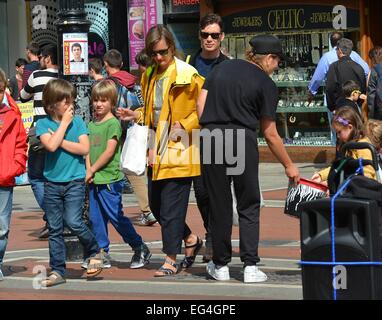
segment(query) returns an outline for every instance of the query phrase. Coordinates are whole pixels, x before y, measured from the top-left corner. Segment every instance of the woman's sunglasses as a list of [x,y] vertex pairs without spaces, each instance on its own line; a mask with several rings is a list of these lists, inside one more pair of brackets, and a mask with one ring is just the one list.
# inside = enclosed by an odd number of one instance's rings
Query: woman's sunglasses
[[167,56],[169,52],[169,48],[165,49],[156,51],[152,51],[151,56],[153,58],[154,58],[158,55],[163,56]]
[[218,40],[221,34],[222,33],[212,33],[204,32],[200,32],[200,34],[201,38],[205,39],[209,39],[208,38],[210,35],[212,39],[217,40]]

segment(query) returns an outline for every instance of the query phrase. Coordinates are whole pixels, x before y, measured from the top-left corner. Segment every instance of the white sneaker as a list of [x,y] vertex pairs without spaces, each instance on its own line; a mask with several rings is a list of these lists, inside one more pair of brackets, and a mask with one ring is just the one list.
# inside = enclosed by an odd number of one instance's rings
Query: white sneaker
[[268,279],[267,275],[263,272],[256,266],[246,266],[244,270],[244,282],[247,283],[252,283],[263,282],[267,280]]
[[207,264],[206,269],[208,274],[216,280],[221,281],[226,281],[230,280],[229,270],[228,266],[218,266],[213,263],[213,261],[211,261]]

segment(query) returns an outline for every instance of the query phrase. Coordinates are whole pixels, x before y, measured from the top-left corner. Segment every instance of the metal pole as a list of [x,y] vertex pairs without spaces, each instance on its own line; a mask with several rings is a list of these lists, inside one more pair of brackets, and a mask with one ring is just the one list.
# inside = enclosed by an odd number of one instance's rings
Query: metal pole
[[[75,114],[82,116],[86,124],[91,120],[90,95],[91,82],[89,82],[88,71],[88,35],[91,22],[87,20],[87,13],[86,15],[84,0],[59,0],[59,5],[58,18],[54,23],[57,29],[58,49],[59,78],[65,79],[73,84],[77,90],[77,97],[75,103]],[[65,236],[66,254],[68,261],[77,261],[83,259],[84,254],[82,246],[77,238],[70,233],[64,233]],[[83,210],[86,223],[87,221],[87,206],[85,201]],[[76,52],[80,47],[80,58]]]

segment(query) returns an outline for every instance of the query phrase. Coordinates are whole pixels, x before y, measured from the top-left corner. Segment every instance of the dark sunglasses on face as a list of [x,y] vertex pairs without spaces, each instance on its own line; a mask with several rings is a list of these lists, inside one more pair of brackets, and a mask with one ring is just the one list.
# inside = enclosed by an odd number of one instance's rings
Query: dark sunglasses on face
[[169,48],[165,49],[156,51],[152,51],[151,56],[151,57],[155,58],[158,55],[163,56],[167,56],[169,52]]
[[217,40],[218,40],[221,34],[222,33],[212,33],[204,32],[200,32],[200,34],[201,38],[205,39],[209,39],[208,38],[210,35],[212,39]]

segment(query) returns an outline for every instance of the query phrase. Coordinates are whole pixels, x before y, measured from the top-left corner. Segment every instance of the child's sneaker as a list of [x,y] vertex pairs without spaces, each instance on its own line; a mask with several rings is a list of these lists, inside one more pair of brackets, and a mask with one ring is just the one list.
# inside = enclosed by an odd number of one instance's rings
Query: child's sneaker
[[254,283],[263,282],[267,280],[268,279],[267,275],[263,272],[256,266],[255,265],[253,266],[246,266],[244,269],[244,282],[247,283]]
[[206,270],[207,268],[207,273],[213,278],[216,280],[221,281],[228,281],[230,280],[229,267],[227,266],[218,266],[213,263],[213,261],[210,261],[207,265]]
[[150,257],[151,259],[151,254],[149,249],[146,244],[143,243],[139,248],[134,250],[134,254],[132,258],[130,268],[132,269],[136,269],[140,268],[149,263]]
[[91,259],[87,258],[85,259],[84,259],[81,265],[82,270],[83,269],[87,269],[89,262],[89,260]]
[[152,212],[150,212],[146,214],[142,213],[140,217],[139,224],[139,225],[146,226],[150,226],[156,223],[157,221],[154,216]]
[[101,255],[101,256],[103,260],[103,264],[102,268],[105,269],[111,268],[111,258],[109,254],[102,250],[100,251]]

